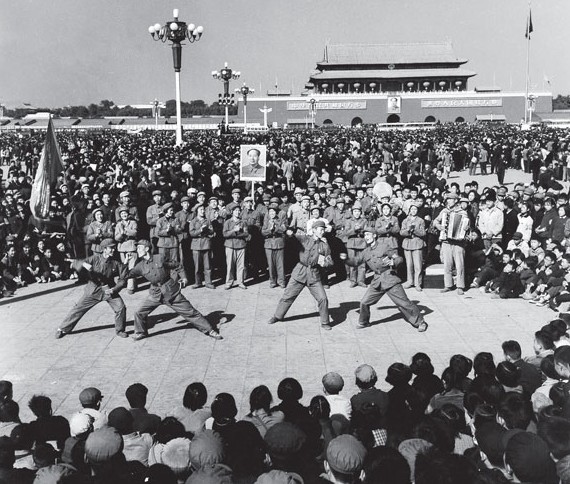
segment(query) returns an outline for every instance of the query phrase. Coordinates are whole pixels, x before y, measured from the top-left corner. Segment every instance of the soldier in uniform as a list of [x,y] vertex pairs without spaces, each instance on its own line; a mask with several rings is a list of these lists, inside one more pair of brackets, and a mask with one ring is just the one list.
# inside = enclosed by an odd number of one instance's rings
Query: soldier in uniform
[[191,220],[194,218],[194,214],[190,212],[189,208],[190,206],[190,202],[189,197],[183,196],[181,199],[181,210],[174,215],[181,228],[181,232],[178,236],[179,248],[179,258],[180,262],[186,271],[191,265],[190,248],[190,241],[189,228]]
[[230,218],[232,215],[233,208],[236,206],[241,206],[241,191],[239,188],[235,188],[232,190],[231,197],[232,195],[232,200],[226,207],[226,218]]
[[136,206],[131,203],[130,194],[126,190],[121,192],[119,196],[120,200],[120,204],[115,211],[115,220],[120,220],[120,209],[124,207],[128,208],[130,217],[138,223],[139,221],[139,216],[138,211]]
[[153,250],[153,254],[157,252],[158,236],[156,232],[156,228],[157,222],[161,214],[162,194],[160,190],[154,190],[152,193],[154,204],[148,207],[146,213],[146,217],[147,223],[150,229],[150,233],[149,235]]
[[205,209],[205,215],[208,220],[212,220],[213,218],[217,218],[219,214],[219,210],[218,203],[219,201],[217,197],[213,196],[208,199],[208,205]]
[[88,225],[86,235],[86,242],[92,244],[90,248],[93,254],[101,254],[103,250],[100,244],[103,240],[115,237],[112,224],[108,221],[104,221],[104,214],[100,207],[92,211],[93,217],[93,221]]
[[304,195],[303,189],[299,188],[301,187],[296,187],[294,191],[294,194],[295,202],[288,207],[287,214],[287,218],[290,222],[292,219],[294,214],[302,208],[301,204],[303,195]]
[[[348,240],[346,246],[348,250],[348,254],[349,258],[353,259],[357,258],[359,253],[366,248],[367,245],[364,239],[364,229],[366,225],[366,220],[362,216],[362,205],[357,201],[353,204],[352,211],[353,217],[346,221],[344,233]],[[366,287],[365,280],[365,264],[363,263],[358,266],[350,266],[349,273],[350,288],[358,286]]]
[[[118,244],[117,249],[119,253],[121,262],[128,266],[129,270],[133,268],[136,260],[136,247],[135,245],[137,233],[137,222],[131,218],[126,207],[123,207],[120,212],[121,219],[116,223],[114,237]],[[127,292],[132,295],[136,289],[135,279],[131,278],[127,280]]]
[[[115,329],[117,336],[124,338],[128,337],[125,331],[126,323],[126,307],[118,292],[126,285],[127,267],[113,258],[116,245],[113,239],[107,238],[100,243],[102,252],[93,255],[83,260],[75,260],[67,259],[72,265],[73,269],[78,272],[87,271],[89,279],[83,295],[60,325],[55,334],[56,339],[60,339],[67,334],[71,333],[83,315],[100,302],[105,301],[109,304],[115,313]],[[115,277],[119,278],[115,284]]]
[[169,202],[162,206],[163,215],[158,219],[156,227],[156,234],[159,238],[157,243],[159,254],[163,255],[165,260],[169,260],[175,263],[179,263],[178,254],[178,246],[179,244],[178,237],[182,232],[182,228],[179,224],[178,220],[174,217],[174,209],[173,204]]
[[241,216],[242,221],[246,224],[249,233],[249,237],[246,249],[246,262],[247,272],[250,277],[257,279],[264,270],[266,266],[264,259],[263,238],[261,234],[262,218],[261,214],[255,209],[253,209],[253,199],[247,196],[244,200]]
[[301,199],[300,208],[297,210],[293,211],[293,213],[289,227],[296,233],[303,232],[301,233],[306,233],[307,223],[310,217],[310,210],[309,210],[311,199],[308,195],[303,195]]
[[[325,225],[324,221],[317,221],[313,226],[313,236],[308,236],[303,233],[294,234],[296,238],[302,245],[299,260],[292,273],[291,278],[279,303],[274,315],[267,323],[273,324],[284,318],[290,307],[303,289],[307,287],[317,302],[320,317],[321,327],[326,330],[331,330],[328,306],[328,299],[322,283],[320,269],[333,266],[330,248],[324,237]],[[293,235],[293,231],[289,229],[286,234]]]
[[245,251],[249,237],[247,225],[240,217],[241,211],[241,207],[235,206],[232,212],[232,217],[225,222],[223,228],[223,233],[226,256],[226,289],[231,289],[235,280],[241,289],[247,289],[244,283],[245,269]]
[[423,317],[418,306],[409,300],[401,284],[401,280],[394,272],[395,267],[402,263],[402,258],[386,246],[378,243],[375,228],[369,226],[365,228],[364,237],[367,247],[353,258],[347,257],[346,253],[341,254],[341,259],[345,260],[348,265],[355,266],[366,264],[375,274],[372,281],[360,303],[360,314],[357,328],[361,329],[370,326],[370,307],[378,302],[386,292],[402,313],[405,319],[420,332],[426,331],[428,326]]
[[[162,254],[152,255],[149,240],[140,240],[137,244],[137,252],[140,260],[129,273],[129,277],[143,277],[150,282],[149,294],[137,311],[134,317],[135,330],[134,341],[148,337],[147,322],[147,316],[160,305],[165,304],[206,335],[218,340],[223,338],[204,317],[181,293],[181,287],[185,287],[187,280],[183,267],[179,264],[164,258]],[[178,276],[178,282],[171,277],[171,270],[176,272]]]
[[400,232],[400,228],[398,218],[392,214],[392,207],[387,203],[382,203],[380,215],[376,221],[374,227],[378,237],[377,244],[381,246],[392,254],[397,253],[398,247],[397,237]]
[[285,223],[278,215],[279,209],[278,204],[270,204],[268,210],[268,215],[264,220],[261,232],[264,238],[264,245],[267,261],[269,273],[270,287],[274,289],[278,285],[285,289],[284,260],[284,252],[285,242],[284,238],[287,228]]
[[201,206],[196,209],[196,217],[190,222],[189,231],[191,238],[191,247],[194,261],[195,275],[195,282],[192,288],[196,289],[202,286],[202,281],[205,280],[205,286],[210,289],[216,289],[212,282],[211,267],[212,243],[212,239],[215,235],[214,229],[211,223],[205,216],[205,207]]

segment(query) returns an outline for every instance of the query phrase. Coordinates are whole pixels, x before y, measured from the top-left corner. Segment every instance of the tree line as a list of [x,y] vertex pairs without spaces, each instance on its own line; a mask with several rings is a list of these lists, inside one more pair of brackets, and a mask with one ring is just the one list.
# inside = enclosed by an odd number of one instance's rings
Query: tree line
[[[148,109],[136,109],[129,105],[119,108],[113,101],[107,100],[102,100],[98,104],[92,103],[88,105],[68,106],[57,108],[39,108],[27,109],[23,108],[9,109],[5,110],[5,115],[14,118],[21,118],[32,112],[51,112],[55,117],[88,118],[101,118],[110,116],[141,117],[151,117],[153,114],[151,105],[149,104]],[[181,117],[221,115],[225,114],[225,108],[217,102],[208,105],[202,100],[195,100],[188,102],[181,101]],[[169,100],[165,102],[166,108],[161,108],[160,113],[161,117],[176,117],[176,100]],[[229,113],[232,115],[237,114],[237,106],[229,106]]]

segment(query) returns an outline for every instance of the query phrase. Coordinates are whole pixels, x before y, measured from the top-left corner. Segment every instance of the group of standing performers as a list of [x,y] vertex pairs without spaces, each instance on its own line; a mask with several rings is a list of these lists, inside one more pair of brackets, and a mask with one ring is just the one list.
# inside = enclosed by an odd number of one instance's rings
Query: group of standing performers
[[[401,228],[388,203],[378,203],[379,217],[373,222],[362,216],[362,208],[357,201],[351,209],[352,217],[346,220],[343,229],[347,241],[344,247],[335,247],[337,257],[348,269],[350,286],[368,287],[360,305],[358,328],[370,327],[370,307],[387,293],[409,323],[420,332],[426,331],[427,325],[417,305],[410,300],[403,289],[414,286],[421,292],[422,242],[425,231],[423,220],[417,216],[417,207],[412,204]],[[184,268],[174,253],[170,254],[168,248],[159,247],[159,254],[154,254],[152,236],[150,240],[140,240],[135,243],[137,258],[120,262],[113,257],[117,244],[111,237],[100,241],[100,251],[84,260],[72,260],[72,266],[78,273],[87,272],[89,281],[83,295],[58,328],[56,334],[58,339],[71,332],[84,314],[101,301],[106,301],[115,313],[115,332],[120,337],[127,337],[125,304],[119,293],[127,284],[132,288],[135,279],[141,277],[150,282],[149,294],[135,314],[135,341],[148,337],[147,316],[164,303],[202,332],[215,339],[223,339],[219,333],[181,293],[181,288],[188,284]],[[328,286],[327,269],[335,265],[325,233],[331,230],[326,218],[309,216],[303,225],[285,222],[277,206],[269,206],[261,228],[271,287],[282,286],[285,290],[273,316],[268,322],[272,324],[284,319],[291,305],[306,286],[317,303],[322,329],[329,330],[333,327],[329,314],[329,303],[325,290]],[[240,216],[241,208],[237,204],[232,208],[232,216],[224,225],[224,238],[236,243],[225,244],[227,265],[226,288],[231,288],[235,284],[244,289],[243,269],[248,231]],[[209,245],[200,246],[201,239],[210,240],[204,206],[200,206],[189,226],[196,273],[204,277],[206,287],[212,288]],[[286,237],[297,239],[299,247],[299,261],[293,269],[289,283],[285,287],[284,250]],[[396,236],[399,232],[405,236],[403,248],[408,272],[406,285],[397,275],[397,270],[404,259],[399,256]],[[365,282],[366,266],[375,273],[369,287]],[[172,223],[173,208],[167,205],[165,223]],[[203,280],[196,280],[194,287],[200,287]],[[163,229],[157,222],[157,232],[162,233]]]

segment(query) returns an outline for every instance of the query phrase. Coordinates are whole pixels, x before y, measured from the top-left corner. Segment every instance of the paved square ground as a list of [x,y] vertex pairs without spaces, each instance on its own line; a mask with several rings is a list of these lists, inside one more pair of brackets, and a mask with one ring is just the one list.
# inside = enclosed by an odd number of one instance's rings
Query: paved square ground
[[[383,381],[388,365],[396,361],[409,363],[413,354],[422,350],[430,355],[439,375],[453,354],[462,353],[472,358],[478,351],[489,351],[500,361],[502,340],[515,339],[521,343],[525,356],[532,353],[533,333],[556,315],[547,308],[538,308],[522,300],[491,300],[488,296],[472,290],[460,297],[455,293],[442,294],[436,289],[426,289],[422,292],[408,291],[409,297],[420,305],[430,326],[426,333],[419,333],[403,320],[387,296],[372,311],[373,328],[355,330],[359,302],[366,289],[358,287],[351,290],[346,282],[332,286],[328,293],[332,317],[337,323],[332,331],[321,331],[315,303],[306,289],[298,298],[285,321],[267,325],[283,289],[270,289],[267,282],[252,286],[246,291],[236,288],[230,290],[184,289],[184,293],[195,306],[213,322],[229,321],[220,328],[225,340],[215,341],[190,328],[166,307],[159,308],[150,318],[154,325],[150,338],[138,342],[115,337],[112,311],[106,303],[99,304],[85,316],[72,335],[55,341],[54,334],[59,323],[81,295],[83,288],[68,281],[21,289],[14,298],[0,300],[0,378],[14,382],[15,399],[20,403],[22,421],[32,419],[26,404],[32,395],[41,393],[52,397],[55,413],[68,416],[79,408],[78,393],[88,385],[100,388],[104,396],[103,406],[108,410],[128,404],[123,394],[130,384],[139,381],[149,387],[148,408],[162,416],[181,403],[185,386],[194,381],[203,381],[209,390],[209,403],[218,392],[230,392],[235,396],[241,416],[248,412],[249,393],[257,384],[267,384],[276,399],[277,383],[286,376],[296,377],[302,384],[305,392],[304,402],[322,392],[321,377],[327,371],[338,371],[346,381],[344,393],[349,395],[355,392],[353,372],[358,365],[365,362],[374,366],[379,374],[379,386],[388,387]],[[122,293],[127,306],[128,331],[132,332],[132,318],[146,291],[130,295]],[[528,181],[529,176],[509,169],[506,182]],[[496,176],[477,177],[481,187],[496,183]],[[449,180],[463,184],[467,178],[464,174]]]
[[[13,381],[23,420],[31,417],[26,403],[33,394],[42,393],[52,397],[56,413],[68,416],[79,408],[78,394],[86,386],[96,386],[102,390],[106,410],[127,404],[124,393],[129,384],[140,381],[149,387],[148,407],[162,416],[180,403],[186,385],[193,381],[203,381],[208,388],[210,400],[219,392],[230,392],[235,396],[241,415],[247,414],[249,393],[257,385],[266,383],[276,397],[277,383],[286,376],[295,377],[303,384],[306,401],[322,391],[320,381],[326,371],[336,371],[344,376],[346,394],[355,392],[353,371],[361,363],[369,363],[377,369],[381,387],[389,364],[396,361],[408,363],[415,352],[422,351],[431,355],[436,371],[440,374],[453,354],[460,353],[473,357],[478,351],[488,351],[501,358],[501,341],[517,338],[526,354],[532,354],[532,334],[555,315],[551,310],[534,306],[522,300],[491,300],[488,295],[472,290],[460,297],[455,293],[441,294],[438,289],[407,290],[411,299],[418,302],[429,324],[428,332],[419,333],[405,321],[387,296],[372,310],[372,328],[356,330],[358,303],[366,289],[349,287],[347,282],[332,286],[328,293],[334,327],[332,331],[321,331],[315,303],[307,290],[303,292],[292,307],[285,321],[267,325],[283,289],[270,289],[267,282],[252,286],[246,291],[237,288],[227,291],[220,287],[215,290],[186,288],[183,292],[196,307],[213,322],[229,321],[220,328],[225,340],[216,341],[187,326],[183,320],[164,306],[151,315],[151,337],[137,342],[115,337],[112,309],[105,303],[98,304],[81,320],[74,333],[59,340],[54,339],[55,328],[84,290],[70,281],[19,290],[16,298],[0,300],[0,378]],[[122,294],[127,306],[128,332],[132,331],[132,317],[147,290],[132,295]]]

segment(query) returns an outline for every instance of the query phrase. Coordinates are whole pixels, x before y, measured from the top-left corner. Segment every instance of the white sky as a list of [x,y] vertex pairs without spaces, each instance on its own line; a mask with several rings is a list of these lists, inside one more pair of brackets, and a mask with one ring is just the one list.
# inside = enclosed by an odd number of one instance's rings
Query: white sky
[[[172,8],[179,8],[181,20],[203,25],[205,32],[202,41],[183,46],[182,83],[182,100],[202,99],[209,104],[215,100],[223,84],[211,78],[211,71],[220,69],[226,60],[231,68],[241,71],[243,78],[231,84],[234,89],[244,81],[259,93],[273,87],[277,79],[280,88],[301,91],[317,61],[322,58],[325,43],[452,42],[457,57],[470,59],[465,67],[479,73],[470,82],[470,87],[497,85],[504,90],[523,90],[526,65],[526,41],[524,36],[528,6],[525,0],[157,0],[0,0],[0,102],[9,106],[25,102],[41,107],[50,107],[94,103],[106,98],[118,104],[142,104],[157,98],[163,101],[174,98],[174,78],[171,49],[168,44],[153,42],[147,30],[149,25],[172,19]],[[554,94],[570,94],[570,30],[567,25],[570,14],[570,0],[532,0],[532,13],[534,28],[531,45],[531,83],[534,90],[552,90]],[[545,75],[552,82],[550,87],[545,81]]]

